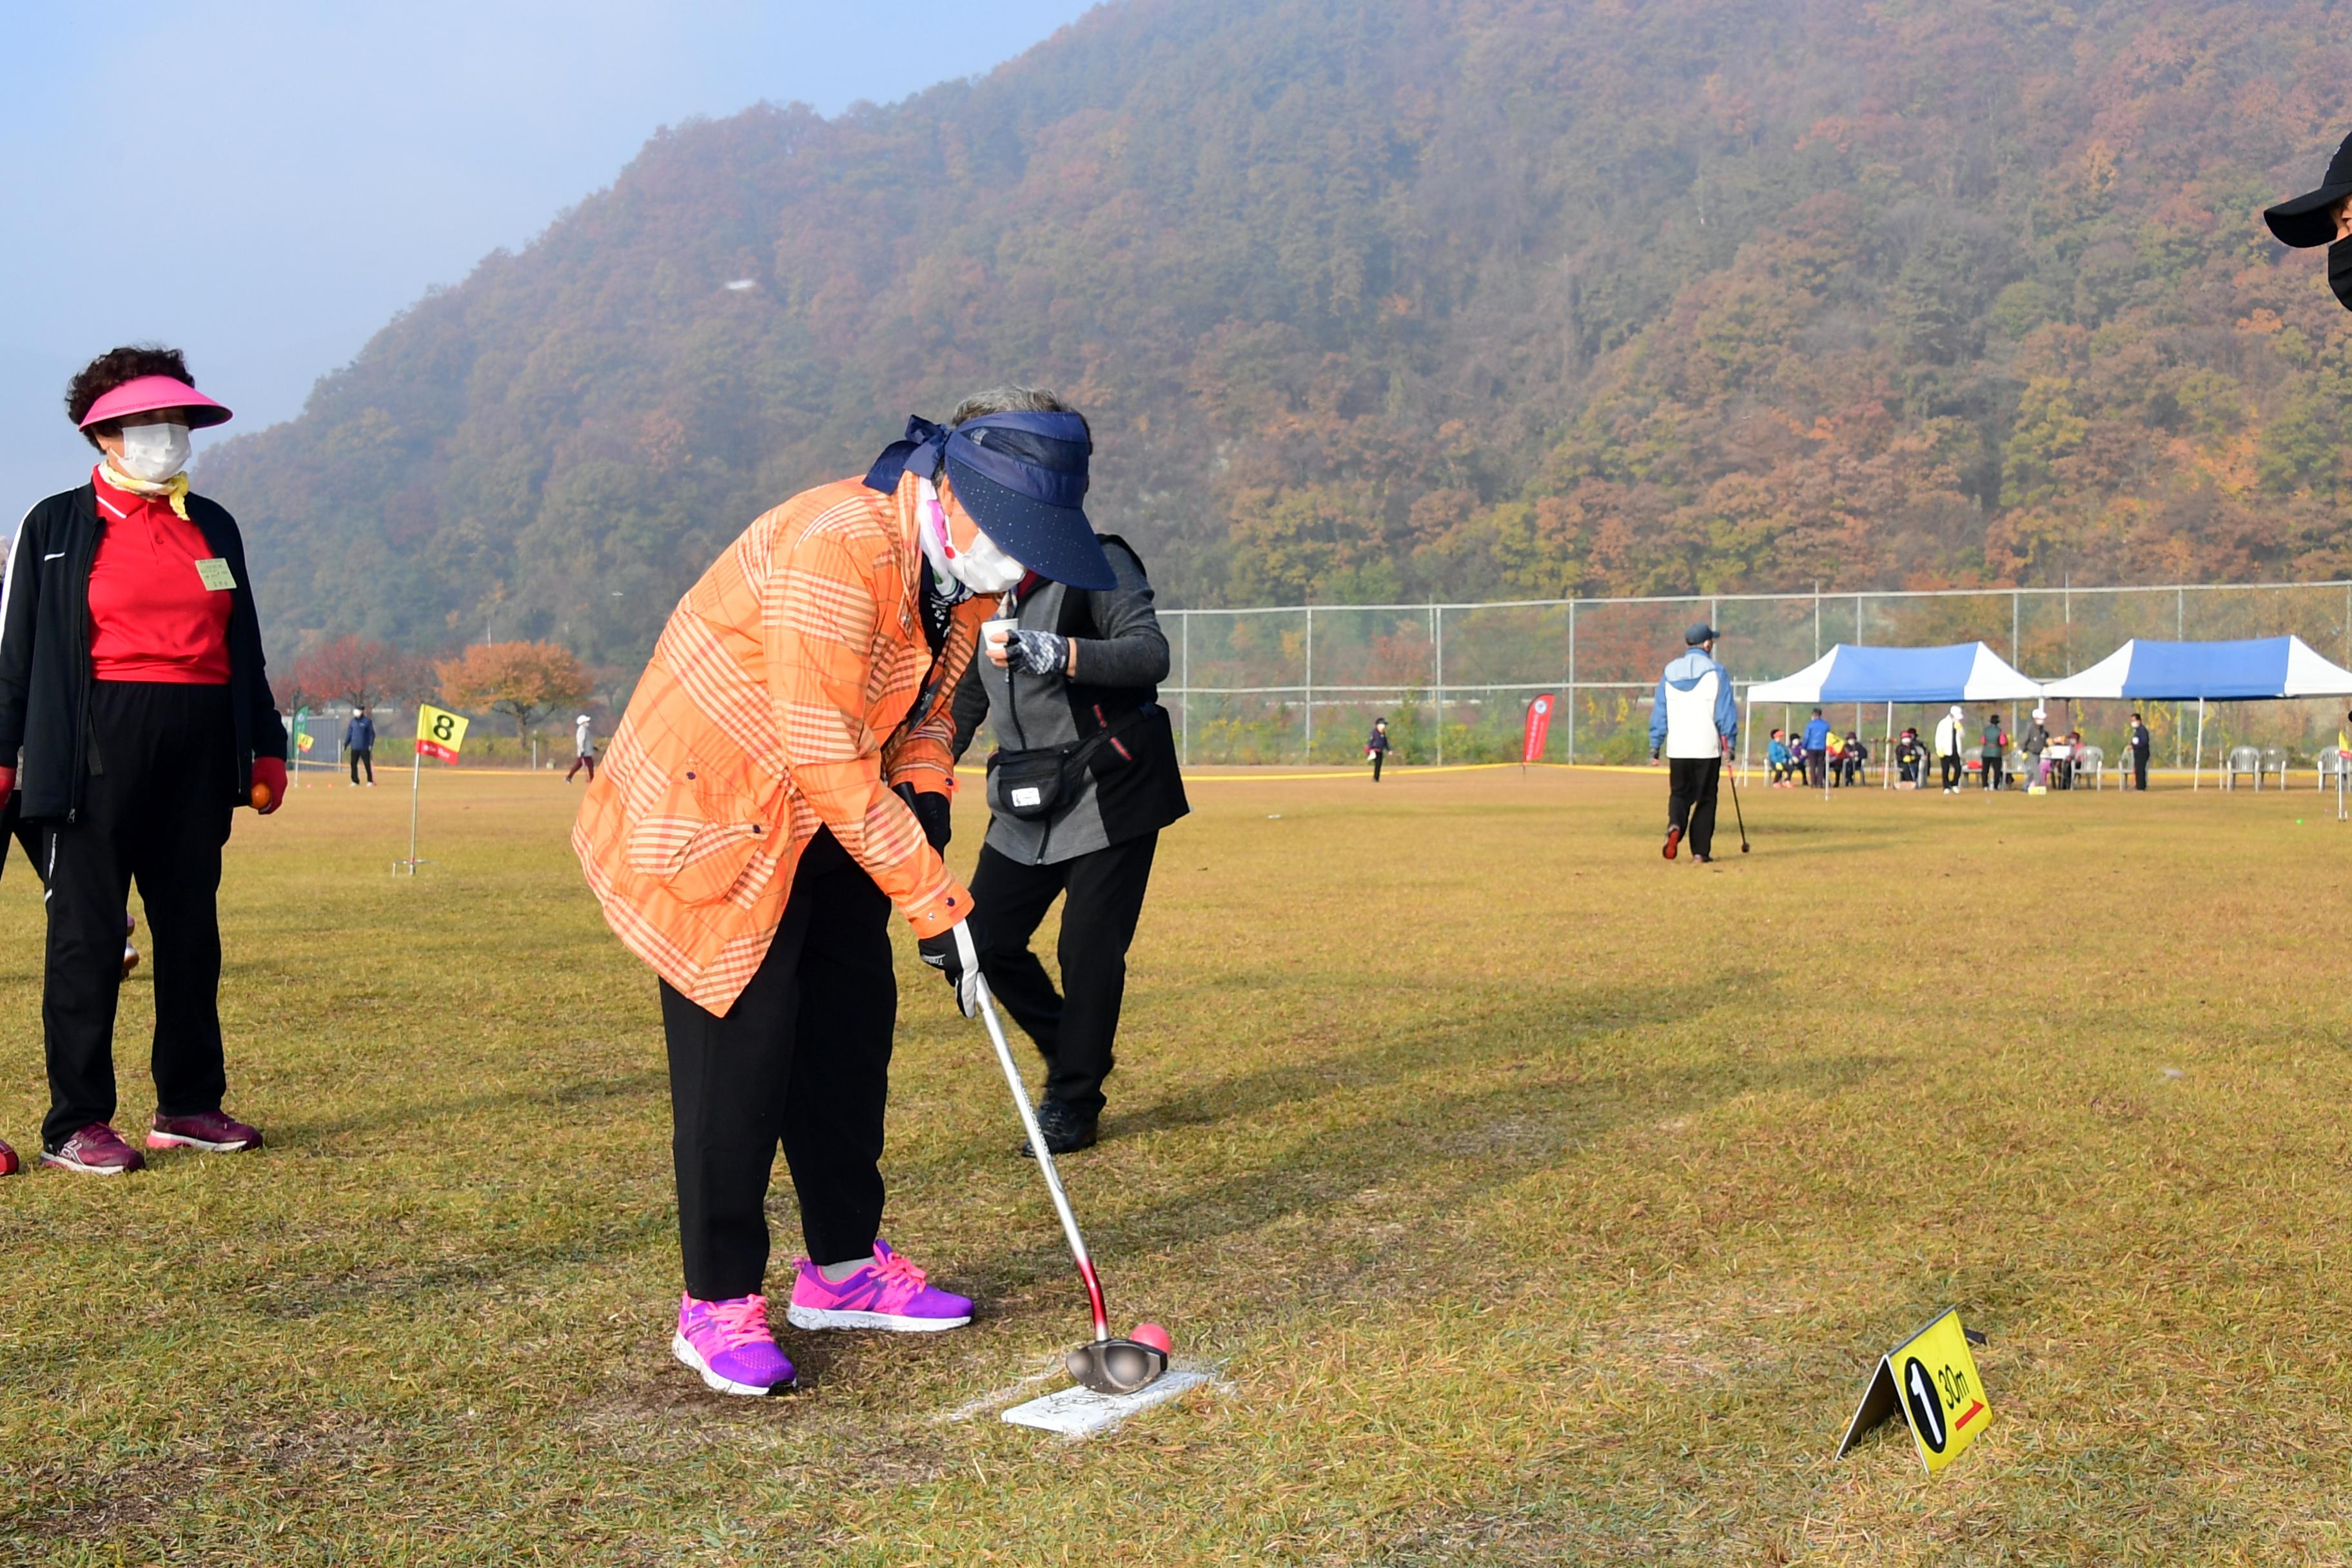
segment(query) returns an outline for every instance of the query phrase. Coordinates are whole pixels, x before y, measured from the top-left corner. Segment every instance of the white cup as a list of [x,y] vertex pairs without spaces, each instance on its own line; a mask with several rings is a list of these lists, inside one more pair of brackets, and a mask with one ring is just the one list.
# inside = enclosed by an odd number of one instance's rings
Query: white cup
[[999,617],[983,622],[981,626],[981,651],[984,657],[992,647],[1000,647],[1008,643],[1012,633],[1017,626],[1017,617]]

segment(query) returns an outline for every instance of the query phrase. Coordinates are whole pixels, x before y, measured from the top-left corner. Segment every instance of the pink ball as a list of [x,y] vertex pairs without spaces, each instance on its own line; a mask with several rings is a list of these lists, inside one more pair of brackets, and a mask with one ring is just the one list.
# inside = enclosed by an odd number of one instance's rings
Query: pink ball
[[1172,1352],[1172,1342],[1167,1330],[1157,1323],[1146,1322],[1136,1325],[1129,1337],[1135,1342],[1150,1346],[1165,1355]]

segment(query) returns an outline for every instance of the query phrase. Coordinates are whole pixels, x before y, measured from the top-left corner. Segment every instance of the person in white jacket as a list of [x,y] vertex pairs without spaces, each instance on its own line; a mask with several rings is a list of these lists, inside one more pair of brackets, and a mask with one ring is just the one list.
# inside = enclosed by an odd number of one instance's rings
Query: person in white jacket
[[1956,704],[1937,724],[1935,739],[1936,751],[1940,762],[1944,794],[1957,795],[1964,773],[1963,753],[1966,738],[1966,727],[1961,708]]
[[1730,677],[1711,656],[1717,632],[1701,622],[1685,632],[1686,651],[1667,666],[1654,695],[1650,731],[1653,763],[1664,752],[1670,774],[1669,820],[1662,854],[1665,859],[1675,859],[1680,843],[1687,834],[1696,864],[1709,862],[1722,761],[1737,742],[1738,710]]

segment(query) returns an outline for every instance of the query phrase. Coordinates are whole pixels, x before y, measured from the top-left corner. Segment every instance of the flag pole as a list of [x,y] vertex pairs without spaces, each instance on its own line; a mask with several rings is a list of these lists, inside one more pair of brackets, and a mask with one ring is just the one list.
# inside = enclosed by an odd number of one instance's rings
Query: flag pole
[[412,752],[412,802],[410,854],[406,865],[412,878],[416,874],[417,859],[418,805],[421,785],[422,750],[420,745]]

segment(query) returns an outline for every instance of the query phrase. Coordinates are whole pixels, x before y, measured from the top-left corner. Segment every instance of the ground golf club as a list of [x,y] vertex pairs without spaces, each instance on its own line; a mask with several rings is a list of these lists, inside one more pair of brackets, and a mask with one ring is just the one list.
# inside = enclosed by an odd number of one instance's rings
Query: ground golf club
[[978,982],[979,1010],[1061,1224],[1074,1261],[1088,1294],[1094,1338],[1069,1352],[1064,1361],[1074,1380],[1101,1394],[1130,1394],[1156,1382],[1168,1369],[1171,1342],[1164,1330],[1153,1324],[1139,1324],[1133,1337],[1115,1337],[1110,1333],[1104,1296],[1099,1280],[1041,1129],[984,979]]

